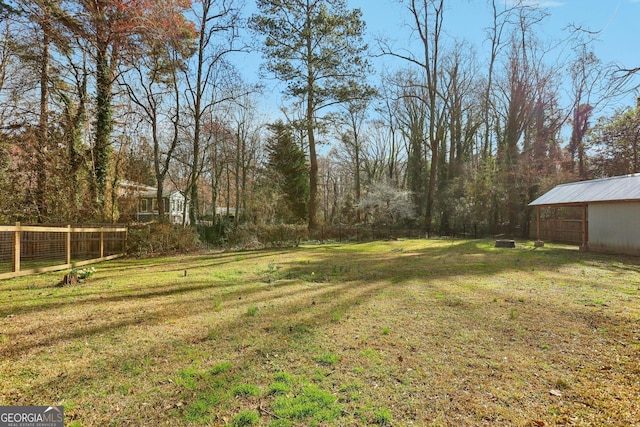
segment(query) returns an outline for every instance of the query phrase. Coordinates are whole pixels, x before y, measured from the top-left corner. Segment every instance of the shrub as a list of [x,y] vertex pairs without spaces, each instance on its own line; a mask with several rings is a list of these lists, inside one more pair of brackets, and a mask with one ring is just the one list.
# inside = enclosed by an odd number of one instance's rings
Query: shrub
[[226,243],[228,234],[233,230],[233,223],[229,221],[222,221],[218,222],[211,226],[207,225],[198,225],[197,230],[201,241],[206,242],[214,246],[221,246]]
[[71,274],[75,274],[79,280],[83,280],[88,278],[93,275],[96,271],[97,270],[93,267],[89,267],[87,268],[83,268],[81,269],[77,268],[73,268],[70,273]]
[[230,233],[228,242],[231,247],[247,249],[252,249],[268,247],[285,247],[298,246],[301,242],[307,238],[307,227],[303,225],[284,224],[278,225],[264,225],[240,224],[234,231]]
[[194,228],[164,223],[154,223],[141,226],[132,226],[129,228],[127,244],[127,252],[131,255],[143,256],[153,254],[186,253],[200,248],[200,242],[197,233]]

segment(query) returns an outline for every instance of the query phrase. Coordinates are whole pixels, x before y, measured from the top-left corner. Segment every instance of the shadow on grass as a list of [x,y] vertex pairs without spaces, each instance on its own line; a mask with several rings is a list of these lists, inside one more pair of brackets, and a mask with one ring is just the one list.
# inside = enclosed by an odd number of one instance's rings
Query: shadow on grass
[[[55,311],[72,305],[99,314],[115,304],[141,304],[145,311],[143,316],[134,313],[116,314],[107,323],[90,326],[81,317],[64,328],[64,319],[52,327],[52,333],[21,343],[21,331],[9,335],[9,343],[0,344],[0,355],[11,358],[27,355],[29,351],[48,346],[53,342],[83,340],[116,332],[128,333],[128,327],[142,336],[146,328],[201,315],[207,316],[207,321],[180,336],[168,336],[161,340],[133,347],[123,355],[102,355],[102,362],[115,371],[126,364],[142,365],[148,357],[161,357],[178,342],[187,347],[204,346],[208,351],[233,343],[250,346],[251,351],[245,352],[235,349],[235,369],[248,368],[258,358],[265,362],[269,353],[286,353],[293,346],[310,346],[316,333],[336,321],[336,311],[346,318],[351,310],[405,283],[421,284],[452,311],[469,311],[476,307],[469,306],[446,286],[446,280],[472,275],[486,277],[510,271],[529,272],[555,270],[566,264],[609,262],[612,258],[552,247],[533,250],[529,245],[511,249],[495,249],[487,241],[413,242],[390,242],[385,252],[367,252],[368,245],[330,245],[302,248],[295,250],[185,257],[164,271],[177,272],[186,267],[198,273],[239,261],[266,262],[275,259],[280,268],[272,271],[266,268],[248,275],[246,284],[231,281],[186,277],[184,283],[172,278],[173,283],[143,286],[136,290],[106,290],[98,285],[87,294],[79,296],[71,293],[57,297],[64,300],[2,309],[1,316]],[[105,374],[92,368],[89,360],[64,375],[38,385],[34,393],[43,393],[52,389],[73,390],[79,387],[72,382],[80,375],[88,375],[89,386],[98,387]],[[453,313],[469,322],[480,320],[478,327],[488,334],[510,334],[508,316],[503,324],[489,325],[496,314],[478,309],[471,315]],[[604,312],[563,312],[564,308],[551,302],[538,308],[542,313],[548,311],[574,317],[584,316],[584,323],[610,324],[614,321]],[[615,259],[618,269],[637,272],[638,260]],[[504,293],[482,288],[473,291],[486,293],[486,301],[506,298]],[[120,261],[120,265],[112,267],[114,272],[123,267],[137,268],[137,263]],[[249,305],[259,306],[258,316],[252,317],[244,309]],[[140,282],[145,283],[145,276],[158,273],[137,270]],[[217,313],[221,310],[233,315],[222,316]],[[167,262],[160,260],[154,265],[163,266]],[[99,277],[101,281],[108,279],[108,275]]]
[[[46,311],[60,309],[66,306],[85,307],[98,303],[137,301],[223,289],[239,285],[244,279],[228,280],[200,276],[219,267],[247,261],[263,262],[267,259],[308,256],[306,261],[278,260],[278,271],[263,270],[263,277],[258,273],[249,273],[246,282],[256,284],[232,292],[229,297],[240,297],[262,290],[264,284],[261,280],[268,276],[268,280],[279,280],[278,287],[288,285],[281,280],[299,280],[311,283],[380,281],[398,285],[405,281],[425,281],[472,274],[479,277],[510,271],[543,271],[558,268],[567,263],[594,264],[616,260],[615,269],[621,272],[640,271],[638,259],[609,257],[605,255],[585,254],[563,248],[533,248],[521,244],[515,249],[495,249],[489,241],[450,240],[445,242],[421,241],[427,244],[415,245],[401,241],[391,243],[388,252],[362,252],[358,248],[371,246],[366,243],[318,246],[295,249],[217,254],[212,256],[199,255],[193,257],[165,258],[141,261],[121,260],[100,266],[100,273],[89,287],[79,286],[59,289],[57,295],[42,295],[44,288],[22,287],[23,296],[11,295],[10,304],[0,308],[0,317],[36,312],[46,316]],[[100,284],[133,270],[138,286],[132,284],[124,288],[111,289]],[[159,272],[176,272],[175,276],[156,277]],[[104,275],[102,271],[110,269],[118,272]],[[186,269],[192,277],[180,275]],[[152,284],[162,279],[164,283]],[[11,291],[21,291],[20,286]]]

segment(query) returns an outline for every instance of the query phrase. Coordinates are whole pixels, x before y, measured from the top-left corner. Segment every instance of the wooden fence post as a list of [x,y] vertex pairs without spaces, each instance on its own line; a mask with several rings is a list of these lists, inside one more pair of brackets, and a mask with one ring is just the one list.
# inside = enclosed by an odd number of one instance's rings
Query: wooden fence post
[[100,228],[100,258],[103,258],[104,256],[104,228]]
[[67,227],[66,238],[66,264],[72,265],[71,264],[71,226],[70,223]]
[[21,239],[20,222],[16,222],[15,226],[16,228],[14,234],[14,247],[13,268],[13,272],[20,272],[21,250]]

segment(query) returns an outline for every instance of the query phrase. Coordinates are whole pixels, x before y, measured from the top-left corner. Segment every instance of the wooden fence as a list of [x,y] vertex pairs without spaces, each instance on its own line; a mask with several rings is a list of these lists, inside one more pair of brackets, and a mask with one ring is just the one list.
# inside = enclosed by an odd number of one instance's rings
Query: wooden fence
[[13,226],[0,226],[0,279],[4,279],[38,273],[67,269],[102,261],[113,259],[124,255],[126,251],[127,228],[102,226],[96,227],[52,226],[21,225],[17,223]]
[[[582,244],[582,236],[583,228],[581,220],[568,220],[542,220],[540,225],[541,231],[540,236],[541,240],[545,241],[578,244],[578,245]],[[530,238],[535,239],[537,234],[535,220],[530,229]]]

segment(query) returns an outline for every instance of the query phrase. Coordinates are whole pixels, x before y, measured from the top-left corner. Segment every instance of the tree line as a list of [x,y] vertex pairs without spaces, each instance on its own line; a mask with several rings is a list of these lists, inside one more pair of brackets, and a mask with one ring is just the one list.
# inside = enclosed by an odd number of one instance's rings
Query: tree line
[[[155,186],[160,217],[164,212],[163,193],[169,188],[181,190],[187,198],[185,213],[191,222],[220,221],[219,208],[226,209],[225,222],[306,223],[311,230],[322,224],[396,224],[442,234],[470,227],[489,233],[525,234],[531,216],[526,204],[555,185],[564,182],[639,172],[640,103],[612,111],[604,109],[630,90],[636,69],[623,70],[599,60],[593,52],[591,34],[576,27],[564,41],[548,40],[539,37],[548,13],[526,1],[485,1],[491,17],[481,53],[464,40],[456,39],[448,20],[448,0],[407,0],[399,2],[412,32],[411,48],[399,48],[387,39],[368,40],[361,10],[348,8],[346,0],[258,0],[252,13],[238,0],[13,0],[1,3],[0,70],[0,219],[4,222],[74,223],[90,221],[113,222],[129,220],[120,203],[120,185],[126,181]],[[244,81],[234,60],[253,49],[263,52],[263,73],[282,82],[283,106],[278,120],[266,116],[260,106],[263,91],[260,83]],[[393,57],[404,66],[394,70],[375,69],[373,56]]]

